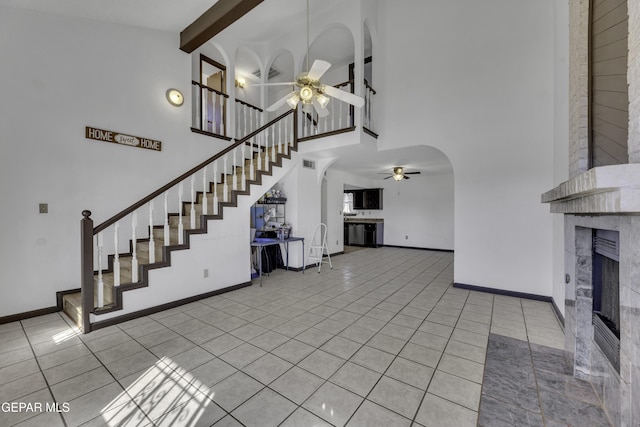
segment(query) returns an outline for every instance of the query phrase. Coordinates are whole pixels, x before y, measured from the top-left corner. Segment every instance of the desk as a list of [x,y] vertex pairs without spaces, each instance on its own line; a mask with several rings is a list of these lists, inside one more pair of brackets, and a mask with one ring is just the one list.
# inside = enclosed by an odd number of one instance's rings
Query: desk
[[257,252],[259,268],[260,282],[260,286],[262,286],[262,258],[261,253],[263,247],[274,245],[285,244],[286,258],[286,268],[288,271],[289,265],[289,251],[288,246],[290,242],[302,241],[302,247],[303,271],[304,274],[304,238],[300,237],[290,237],[286,239],[262,238],[256,238],[252,243],[251,241],[251,246],[257,248]]

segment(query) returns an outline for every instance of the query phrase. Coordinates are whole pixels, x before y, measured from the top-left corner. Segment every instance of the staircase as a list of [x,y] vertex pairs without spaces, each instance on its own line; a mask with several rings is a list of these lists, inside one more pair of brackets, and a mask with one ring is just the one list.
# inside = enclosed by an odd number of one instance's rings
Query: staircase
[[[254,194],[257,199],[266,190],[261,187],[263,177],[272,175],[274,168],[283,166],[283,160],[291,158],[292,151],[297,151],[297,116],[293,109],[232,144],[222,151],[101,224],[94,227],[88,210],[83,212],[82,229],[82,289],[77,292],[62,292],[63,311],[86,333],[92,330],[91,314],[97,316],[123,310],[123,293],[153,286],[149,279],[149,270],[172,267],[171,254],[176,251],[185,251],[191,247],[191,235],[207,234],[210,220],[223,220],[225,210],[238,206],[238,196]],[[169,212],[169,205],[175,205],[177,212]]]

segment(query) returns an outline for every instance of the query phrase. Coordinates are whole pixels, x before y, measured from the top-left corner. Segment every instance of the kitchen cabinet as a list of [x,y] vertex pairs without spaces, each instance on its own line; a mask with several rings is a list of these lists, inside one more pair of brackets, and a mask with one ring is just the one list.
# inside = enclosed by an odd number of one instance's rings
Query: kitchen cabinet
[[371,189],[349,190],[344,193],[353,193],[353,209],[364,210],[368,209],[371,210],[378,210],[383,209],[383,188],[377,188]]

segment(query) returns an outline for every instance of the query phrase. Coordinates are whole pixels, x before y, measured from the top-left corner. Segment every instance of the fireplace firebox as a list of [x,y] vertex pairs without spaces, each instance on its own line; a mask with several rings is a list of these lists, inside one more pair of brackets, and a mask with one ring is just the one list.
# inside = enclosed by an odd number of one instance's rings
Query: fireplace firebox
[[594,230],[593,249],[593,312],[594,340],[611,363],[618,372],[620,364],[620,302],[619,279],[619,235],[618,231],[602,230]]

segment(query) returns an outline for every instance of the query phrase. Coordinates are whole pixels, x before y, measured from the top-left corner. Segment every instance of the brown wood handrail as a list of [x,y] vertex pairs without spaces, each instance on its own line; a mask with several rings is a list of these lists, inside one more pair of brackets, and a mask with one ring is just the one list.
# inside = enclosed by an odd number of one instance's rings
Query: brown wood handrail
[[374,95],[377,93],[373,87],[369,84],[367,80],[365,79],[364,81],[365,87],[369,89]]
[[215,89],[202,84],[198,82],[192,80],[192,85],[198,86],[202,89],[206,89],[211,92],[213,92],[226,98],[229,98],[229,95],[226,94]]
[[263,112],[263,109],[260,108],[251,104],[236,98],[236,102],[256,110],[260,112]]
[[[98,225],[93,230],[94,235],[98,233],[131,213],[162,194],[169,189],[173,187],[177,184],[183,181],[195,173],[240,145],[246,143],[248,140],[288,115],[292,114],[297,110],[289,110],[283,114],[239,140],[224,149],[191,169],[147,196],[120,212]],[[294,125],[294,142],[296,141],[297,129]]]
[[335,85],[332,87],[339,88],[340,88],[348,85],[353,83],[353,80],[349,80]]

